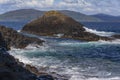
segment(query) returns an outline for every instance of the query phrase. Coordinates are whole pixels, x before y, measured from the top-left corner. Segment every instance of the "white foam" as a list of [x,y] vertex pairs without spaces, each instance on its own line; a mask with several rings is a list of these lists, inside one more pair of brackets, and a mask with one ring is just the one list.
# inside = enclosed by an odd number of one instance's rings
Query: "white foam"
[[111,78],[94,78],[84,79],[87,80],[120,80],[120,77],[115,77]]
[[100,36],[109,36],[107,37],[114,35],[116,33],[112,32],[108,32],[102,31],[98,31],[94,29],[90,29],[86,27],[84,27],[87,33],[88,32],[93,33]]
[[54,36],[58,36],[56,37],[60,38],[65,35],[61,33],[57,34],[54,34]]
[[[100,71],[96,70],[96,68],[92,70],[95,70],[95,73],[91,75],[93,75],[93,77],[87,77],[83,75],[89,75],[89,73],[88,73],[91,68],[84,69],[80,67],[75,66],[67,64],[68,62],[69,64],[69,59],[65,58],[67,59],[63,61],[62,59],[62,61],[57,58],[53,56],[41,56],[37,58],[38,57],[34,57],[32,58],[27,56],[27,55],[23,55],[27,53],[28,55],[31,54],[37,51],[41,53],[41,54],[44,54],[45,53],[44,52],[48,51],[50,52],[53,51],[53,52],[56,50],[52,49],[51,48],[51,47],[46,44],[42,45],[44,46],[40,46],[33,44],[32,44],[28,46],[24,49],[18,49],[12,48],[12,51],[11,49],[10,54],[14,56],[20,60],[22,62],[26,64],[31,64],[35,66],[42,67],[44,68],[45,66],[48,70],[46,71],[51,72],[55,72],[62,75],[69,75],[70,79],[68,80],[120,80],[120,77],[103,78],[99,78],[105,75],[104,74],[107,76],[112,75],[108,72],[103,72],[105,71],[101,72],[103,71],[99,72]],[[93,45],[109,44],[116,44],[120,43],[120,42],[119,38],[118,40],[108,41],[102,41],[102,40],[94,42],[84,42],[70,41],[66,42],[68,41],[61,42],[57,44],[65,46],[66,45],[70,46],[71,45],[84,45],[82,46],[87,45],[88,47],[88,44]],[[94,77],[94,75],[97,76],[101,76],[99,77]],[[40,52],[43,52],[43,53],[42,53]],[[85,71],[86,73],[84,73]]]
[[[48,56],[36,58],[32,57],[34,58],[30,58],[24,55],[24,54],[26,51],[30,52],[30,50],[28,50],[22,49],[24,50],[18,49],[13,49],[15,50],[11,50],[10,53],[17,58],[22,62],[24,62],[26,64],[31,64],[35,66],[46,68],[49,70],[47,70],[48,74],[50,72],[55,72],[61,75],[67,75],[71,78],[68,80],[120,80],[120,77],[103,78],[101,78],[92,76],[94,77],[88,77],[84,76],[84,74],[86,75],[90,75],[87,73],[82,73],[85,72],[85,71],[90,69],[92,68],[85,69],[83,70],[82,68],[75,66],[77,67],[70,65],[64,65],[65,62],[65,64],[68,63],[66,58],[66,61],[62,61],[62,62],[58,59],[55,58],[51,56]],[[104,72],[100,71],[102,72],[97,71],[95,74],[97,75],[95,76],[104,76],[104,73],[107,77],[108,76],[110,75],[109,71],[108,73]],[[81,72],[78,71],[80,70]]]
[[98,44],[120,44],[120,39],[116,39],[114,40],[108,41],[100,40],[99,39]]
[[17,30],[17,32],[21,32],[21,30]]
[[[101,40],[97,41],[85,42],[73,42],[75,41],[71,42],[73,41],[69,42],[66,42],[66,41],[58,43],[59,45],[64,46],[74,46],[78,47],[78,46],[92,45],[98,45],[111,44],[120,44],[120,39],[114,39],[116,40],[107,41]],[[89,47],[90,46],[88,46],[88,47]]]

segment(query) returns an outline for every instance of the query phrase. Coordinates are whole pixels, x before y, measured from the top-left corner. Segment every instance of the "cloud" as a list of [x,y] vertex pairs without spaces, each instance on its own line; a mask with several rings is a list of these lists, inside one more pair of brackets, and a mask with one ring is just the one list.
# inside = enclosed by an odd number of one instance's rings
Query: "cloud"
[[0,4],[3,4],[8,2],[10,0],[0,0]]
[[72,3],[78,3],[78,0],[63,0],[63,2],[74,4]]
[[29,7],[27,8],[32,7],[36,7],[36,6],[40,7],[44,7],[48,6],[46,7],[53,5],[54,1],[55,0],[0,0],[0,5],[4,5],[3,6],[7,4],[8,5],[10,6],[8,7],[12,7],[12,6],[20,8],[21,7]]
[[[25,5],[30,7],[31,6],[46,7],[47,5],[47,7],[50,6],[52,6],[54,2],[54,0],[33,0],[29,1],[30,0],[26,1],[22,4],[25,4]],[[23,6],[24,6],[24,5],[23,5]]]
[[119,15],[120,11],[119,9],[120,5],[120,0],[0,0],[0,8],[2,12],[5,12],[11,10],[17,9],[28,8],[32,8],[42,10],[60,9],[69,10],[73,10],[79,12],[85,13],[88,14],[103,13],[111,14],[115,15]]
[[62,7],[70,10],[74,10],[80,12],[82,12],[88,14],[104,13],[106,14],[119,15],[120,9],[119,11],[120,4],[120,0],[63,0],[63,1],[59,3],[59,7],[62,6]]
[[46,9],[50,7],[54,4],[54,0],[0,0],[0,8],[2,13],[8,11],[12,10],[21,9],[26,8],[24,9],[28,8],[41,9]]

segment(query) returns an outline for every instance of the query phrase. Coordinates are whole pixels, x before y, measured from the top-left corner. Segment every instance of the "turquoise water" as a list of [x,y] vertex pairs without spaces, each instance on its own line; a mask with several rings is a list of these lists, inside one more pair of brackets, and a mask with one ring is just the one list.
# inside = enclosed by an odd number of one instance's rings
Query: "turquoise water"
[[22,62],[31,64],[38,67],[38,68],[43,67],[42,71],[45,71],[49,73],[53,73],[54,72],[68,77],[69,79],[70,80],[119,80],[120,72],[120,43],[119,41],[107,42],[102,41],[96,42],[84,42],[76,41],[68,39],[51,38],[39,37],[47,41],[43,47],[39,48],[34,48],[33,46],[29,46],[29,47],[23,50],[14,50],[14,48],[11,52],[11,54],[20,59]]
[[[30,45],[26,48],[21,50],[22,49],[15,49],[13,48],[10,52],[10,54],[21,60],[19,61],[21,61],[28,64],[28,63],[35,66],[42,71],[45,71],[49,73],[57,73],[66,77],[70,79],[68,80],[120,80],[120,40],[115,40],[110,42],[108,41],[87,42],[80,41],[78,40],[68,39],[52,38],[52,37],[36,36],[39,37],[41,39],[45,40],[44,46],[39,47],[41,48],[36,48],[35,45]],[[109,32],[113,32],[108,35],[112,35],[112,33],[118,33],[119,33],[120,27],[118,24],[116,28],[115,28],[115,24],[109,26],[112,26],[111,31],[108,27],[108,26],[105,29],[105,25],[106,25],[110,25],[106,23],[103,28],[101,26],[101,29],[98,29],[98,25],[100,26],[104,25],[99,23],[98,22],[97,27],[95,22],[95,24],[91,23],[92,27],[87,24],[91,24],[89,23],[85,23],[85,24],[88,28],[97,29],[95,30],[90,31],[95,33],[102,29],[102,33],[100,31],[99,34],[106,34]],[[23,24],[19,28],[19,29],[21,28]],[[112,29],[113,27],[114,29]]]

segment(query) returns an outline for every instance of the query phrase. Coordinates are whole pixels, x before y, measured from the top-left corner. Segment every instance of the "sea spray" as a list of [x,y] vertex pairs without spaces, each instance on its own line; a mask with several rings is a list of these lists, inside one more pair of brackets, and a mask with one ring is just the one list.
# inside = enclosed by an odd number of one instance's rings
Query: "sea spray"
[[115,34],[114,32],[108,32],[102,31],[98,31],[94,29],[90,29],[86,27],[84,27],[87,32],[93,33],[100,36],[108,36],[109,37]]
[[45,41],[45,45],[40,47],[36,47],[35,45],[30,45],[24,49],[18,49],[12,48],[11,52],[9,53],[19,59],[23,62],[27,64],[30,64],[35,66],[39,69],[48,73],[57,73],[57,74],[66,76],[70,80],[118,80],[120,79],[119,76],[120,76],[119,69],[120,64],[115,61],[120,61],[119,58],[120,54],[119,53],[120,47],[119,42],[120,40],[108,41],[101,41],[103,40],[92,42],[84,42],[72,40],[71,39],[67,40],[62,39],[58,38],[52,38],[48,37],[50,38],[43,38],[48,42],[46,43]]

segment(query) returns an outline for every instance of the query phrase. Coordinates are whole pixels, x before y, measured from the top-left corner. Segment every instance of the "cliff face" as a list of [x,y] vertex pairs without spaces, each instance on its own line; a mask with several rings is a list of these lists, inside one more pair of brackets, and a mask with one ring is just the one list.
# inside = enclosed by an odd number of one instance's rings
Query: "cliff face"
[[25,36],[19,33],[11,28],[7,28],[4,26],[0,26],[0,31],[3,36],[5,41],[6,41],[8,48],[12,47],[10,46],[17,48],[24,48],[30,44],[36,44],[34,43],[41,45],[42,45],[43,41],[39,39],[31,37]]
[[12,58],[12,56],[8,54],[3,54],[7,52],[2,52],[4,51],[1,52],[0,50],[0,80],[35,80],[38,78],[36,76],[26,69],[24,68],[20,65],[18,63],[16,60],[16,58],[15,60],[13,56]]
[[1,35],[1,32],[0,35],[0,80],[35,80],[38,78],[36,76],[26,69],[24,68],[20,65],[19,65],[17,60],[6,52],[7,48],[7,47],[6,43],[4,39]]
[[83,27],[83,25],[73,19],[72,18],[65,15],[59,12],[55,11],[49,11],[45,13],[42,17],[27,24],[23,27],[22,31],[25,32],[31,33],[44,36],[56,36],[60,34],[62,34],[62,37],[66,38],[70,38],[82,40],[89,41],[96,41],[100,39],[107,40],[107,38],[98,36],[94,34],[88,32],[87,33]]
[[54,80],[54,78],[50,75],[46,73],[41,73],[33,66],[26,64],[26,65],[23,63],[18,61],[20,60],[16,59],[7,52],[8,48],[5,40],[1,34],[0,32],[0,80],[44,80],[42,79],[47,80]]
[[4,49],[3,48],[6,50],[10,50],[9,49],[3,37],[2,36],[1,32],[0,35],[0,48]]

